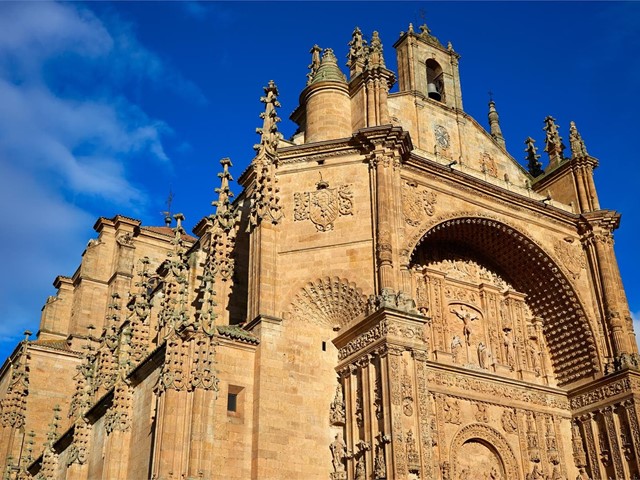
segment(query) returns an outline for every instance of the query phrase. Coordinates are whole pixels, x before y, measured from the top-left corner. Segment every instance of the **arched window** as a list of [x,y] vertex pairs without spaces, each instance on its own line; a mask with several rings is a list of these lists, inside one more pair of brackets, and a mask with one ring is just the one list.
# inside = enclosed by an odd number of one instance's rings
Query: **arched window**
[[445,102],[445,93],[442,67],[433,59],[426,59],[427,85],[427,94],[429,98],[442,102]]

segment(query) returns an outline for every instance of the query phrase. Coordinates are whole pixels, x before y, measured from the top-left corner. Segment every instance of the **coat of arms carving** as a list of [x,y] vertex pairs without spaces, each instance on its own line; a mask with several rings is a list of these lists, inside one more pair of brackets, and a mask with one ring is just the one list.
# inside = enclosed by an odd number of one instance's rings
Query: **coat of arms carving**
[[352,185],[348,184],[339,185],[337,188],[329,188],[328,182],[322,180],[316,184],[316,191],[310,192],[299,192],[294,194],[294,221],[311,220],[318,231],[325,232],[332,230],[336,219],[340,216],[349,215],[353,215],[353,200]]
[[560,259],[562,263],[570,273],[574,280],[578,279],[583,268],[585,268],[586,262],[585,258],[580,248],[573,245],[573,239],[568,237],[563,240],[559,240],[555,243],[554,248],[556,254]]
[[402,192],[402,207],[405,220],[410,226],[419,226],[424,219],[425,215],[432,216],[435,211],[436,197],[435,193],[425,190],[419,190],[416,184],[412,182],[407,182]]

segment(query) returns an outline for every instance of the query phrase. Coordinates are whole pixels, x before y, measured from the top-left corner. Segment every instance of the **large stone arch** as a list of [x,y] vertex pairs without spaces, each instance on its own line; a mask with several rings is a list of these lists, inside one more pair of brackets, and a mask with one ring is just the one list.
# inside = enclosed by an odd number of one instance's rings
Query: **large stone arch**
[[288,310],[287,319],[298,319],[308,321],[324,327],[329,327],[337,331],[343,329],[352,321],[364,313],[367,306],[367,298],[355,284],[344,278],[326,276],[309,282],[297,290]]
[[[476,423],[468,425],[459,430],[454,437],[451,444],[450,455],[450,464],[452,468],[452,478],[456,479],[460,478],[461,469],[459,456],[464,451],[463,446],[471,442],[475,442],[487,446],[488,449],[493,451],[500,462],[503,470],[501,474],[505,480],[514,480],[522,477],[521,471],[514,453],[506,439],[494,428],[488,425]],[[477,478],[472,476],[468,478]]]
[[554,371],[559,385],[564,385],[593,376],[601,367],[593,331],[581,302],[567,277],[557,263],[541,246],[515,227],[493,218],[466,215],[442,220],[429,228],[415,243],[407,256],[407,263],[411,262],[417,251],[445,244],[488,260],[509,276],[514,287],[527,295],[527,303],[534,314],[544,320],[543,329]]

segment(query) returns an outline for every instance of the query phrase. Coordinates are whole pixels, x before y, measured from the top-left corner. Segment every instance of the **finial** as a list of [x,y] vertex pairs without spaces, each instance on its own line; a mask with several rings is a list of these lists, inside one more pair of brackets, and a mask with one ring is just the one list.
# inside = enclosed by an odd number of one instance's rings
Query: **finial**
[[378,31],[374,31],[372,35],[370,44],[368,52],[367,64],[367,68],[379,67],[386,68],[383,53],[383,46],[380,39]]
[[569,135],[570,142],[570,146],[572,153],[572,158],[583,158],[588,156],[587,150],[580,134],[578,131],[574,121],[570,121],[570,137]]
[[420,24],[419,30],[420,28],[421,34],[422,36],[426,36],[430,35],[431,31],[427,26],[427,24],[425,23],[421,25]]
[[412,23],[410,23],[409,22],[408,33],[413,34],[414,32],[414,28]]
[[268,84],[264,89],[265,95],[260,98],[260,101],[265,104],[265,111],[260,114],[260,118],[264,120],[262,128],[257,128],[255,132],[261,135],[260,144],[255,145],[254,148],[259,156],[266,153],[274,157],[278,142],[278,132],[277,123],[281,121],[277,114],[276,108],[281,106],[277,99],[279,93],[276,85],[274,81],[270,80]]
[[525,151],[527,154],[526,160],[527,158],[528,163],[527,167],[529,172],[534,178],[539,176],[543,174],[542,165],[539,161],[540,155],[537,154],[537,149],[534,144],[535,144],[535,140],[529,136],[525,141],[526,146]]
[[545,119],[545,125],[543,129],[546,133],[545,143],[546,145],[544,151],[548,153],[550,162],[548,168],[554,168],[562,162],[564,158],[563,150],[567,147],[562,143],[562,139],[559,135],[557,126],[555,123],[555,119],[551,116],[547,116]]
[[28,330],[25,330],[24,333],[25,336],[24,341],[26,342],[30,341],[29,340],[30,335],[32,335],[32,332]]
[[166,211],[161,212],[164,216],[164,220],[166,227],[170,227],[172,222],[171,207],[174,197],[171,187],[170,187],[166,202],[167,207]]
[[311,70],[307,75],[308,80],[307,81],[307,86],[311,83],[320,65],[320,53],[322,50],[316,43],[309,52],[312,54],[312,59],[311,64],[307,67]]
[[489,91],[490,98],[489,105],[489,111],[488,116],[490,127],[490,131],[491,135],[498,144],[504,148],[506,147],[505,141],[500,127],[499,120],[499,116],[495,107],[495,103],[493,100],[493,95],[491,91]]
[[447,45],[447,49],[449,52],[453,52],[454,50],[453,46],[451,41],[448,41]]
[[350,70],[350,75],[352,78],[357,74],[362,72],[365,61],[366,40],[364,40],[361,30],[356,26],[353,32],[351,41],[348,43],[349,49],[347,65]]

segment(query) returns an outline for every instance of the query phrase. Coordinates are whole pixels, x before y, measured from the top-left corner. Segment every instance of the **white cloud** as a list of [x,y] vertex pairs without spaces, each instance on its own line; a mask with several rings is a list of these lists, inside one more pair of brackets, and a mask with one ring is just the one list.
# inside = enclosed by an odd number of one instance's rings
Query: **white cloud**
[[[130,86],[165,90],[196,102],[205,101],[200,90],[138,41],[131,25],[117,18],[99,19],[87,8],[71,4],[32,2],[0,3],[0,169],[0,201],[5,210],[0,224],[0,236],[5,253],[3,271],[11,272],[0,279],[0,304],[4,313],[0,325],[0,357],[8,353],[6,341],[25,328],[37,329],[40,308],[52,290],[51,283],[57,274],[71,275],[79,262],[83,247],[93,234],[91,227],[96,217],[120,209],[140,215],[144,210],[148,195],[130,178],[132,165],[142,159],[170,169],[170,162],[163,144],[171,129],[165,122],[152,118],[122,93]],[[97,202],[102,206],[97,212],[89,208]]]

